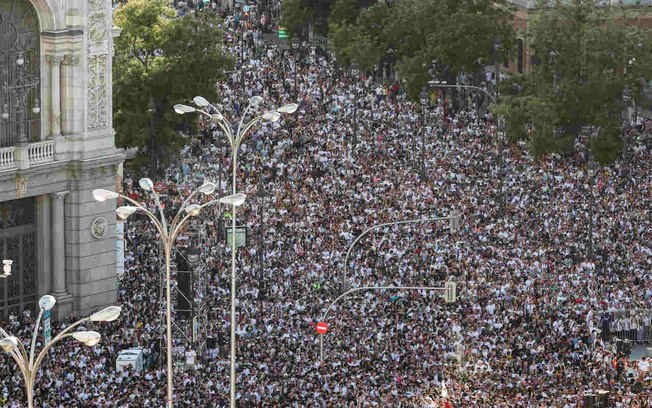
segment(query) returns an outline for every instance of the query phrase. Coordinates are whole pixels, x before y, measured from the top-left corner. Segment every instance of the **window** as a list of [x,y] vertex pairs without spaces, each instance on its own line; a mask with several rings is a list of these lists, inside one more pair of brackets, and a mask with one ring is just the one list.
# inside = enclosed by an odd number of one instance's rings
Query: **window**
[[40,137],[40,122],[39,118],[40,108],[39,96],[40,88],[39,53],[39,24],[35,9],[28,0],[0,0],[0,147],[12,146],[18,142],[38,141]]

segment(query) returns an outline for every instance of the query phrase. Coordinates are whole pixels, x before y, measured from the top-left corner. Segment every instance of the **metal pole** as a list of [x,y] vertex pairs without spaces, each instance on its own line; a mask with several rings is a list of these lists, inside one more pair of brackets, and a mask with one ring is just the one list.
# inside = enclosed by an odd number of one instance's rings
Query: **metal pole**
[[166,236],[162,236],[162,241],[165,255],[166,269],[166,326],[167,324],[166,332],[167,340],[166,338],[167,346],[167,387],[168,385],[167,393],[168,407],[173,408],[173,372],[172,349],[172,339],[171,316],[171,291],[170,278],[171,280],[170,271],[170,254],[171,248]]
[[[503,155],[505,142],[504,137],[500,138],[496,143],[496,147],[500,150],[497,152],[497,156],[499,171],[499,195],[498,199],[499,203],[499,216],[502,217],[505,212],[505,198],[503,192],[504,179],[506,172]],[[477,86],[469,85],[450,85],[443,83],[438,83],[438,81],[429,81],[429,85],[433,87],[444,88],[449,88],[460,89],[460,88],[476,90],[481,92],[491,99],[495,106],[497,105],[497,101],[494,95],[488,92],[487,90]],[[504,130],[504,120],[497,120],[496,126],[499,134]]]
[[28,402],[28,408],[33,408],[33,385],[31,382],[31,380],[27,379],[25,383]]
[[593,193],[594,177],[595,165],[593,161],[589,161],[588,166],[587,172],[589,179],[589,196],[590,200],[589,215],[589,224],[587,248],[587,258],[592,260],[594,256],[593,245],[593,230],[594,208],[594,197]]
[[195,347],[195,303],[194,305],[195,297],[195,289],[194,274],[194,270],[195,266],[188,262],[187,263],[190,275],[189,277],[190,285],[190,289],[189,293],[190,299],[189,299],[191,306],[191,333],[190,331],[191,337],[191,345],[194,351]]
[[455,215],[453,211],[451,211],[451,215],[444,217],[439,217],[424,219],[407,220],[403,221],[397,221],[379,224],[371,227],[362,232],[353,242],[348,248],[347,253],[345,257],[344,268],[342,275],[342,284],[343,292],[347,292],[348,290],[347,274],[348,266],[348,260],[352,250],[354,246],[358,243],[360,239],[373,230],[387,226],[418,223],[429,222],[444,220],[450,220],[454,214]]
[[[232,244],[231,249],[232,253],[231,262],[231,316],[230,339],[230,408],[236,408],[236,375],[235,364],[236,342],[236,307],[235,303],[236,299],[236,207],[234,203],[232,206]],[[239,145],[234,143],[232,155],[232,192],[236,195],[236,164]]]
[[260,318],[262,324],[263,308],[263,298],[265,289],[264,280],[264,241],[263,237],[264,231],[264,207],[265,199],[266,191],[265,193],[263,182],[261,177],[259,181],[258,192],[258,196],[260,201],[259,205],[260,207],[259,211],[260,215],[259,244],[259,270],[260,280],[259,284],[261,287],[259,290],[259,300]]
[[[328,307],[322,317],[321,322],[325,322],[329,312],[337,302],[352,293],[360,291],[390,290],[406,291],[417,290],[429,290],[444,291],[446,296],[450,296],[450,289],[448,286],[442,287],[430,287],[426,286],[422,287],[400,286],[379,286],[377,287],[361,287],[352,289],[342,294],[333,301]],[[320,335],[320,361],[323,361],[323,339],[324,335]]]
[[354,70],[354,81],[355,97],[353,109],[353,141],[352,139],[353,144],[352,148],[355,148],[357,145],[357,133],[358,129],[357,124],[357,105],[359,98],[358,83],[358,79],[357,70]]
[[426,108],[427,99],[423,106],[423,127],[422,132],[421,155],[421,160],[420,177],[422,182],[425,181],[426,176],[425,161],[426,134],[427,116],[427,106]]
[[594,206],[594,199],[592,194],[591,197],[591,204],[589,214],[589,228],[588,257],[589,259],[593,259],[594,255],[593,244],[593,228]]
[[293,48],[294,64],[294,90],[295,98],[298,98],[298,85],[297,81],[298,73],[298,63],[296,54],[297,54],[298,49]]
[[324,336],[323,334],[319,336],[320,340],[320,361],[323,361],[323,336]]
[[154,152],[155,140],[155,128],[154,121],[155,107],[152,101],[152,106],[150,109],[150,116],[151,114],[150,121],[150,161],[151,159],[150,169],[154,175],[157,169],[156,156]]

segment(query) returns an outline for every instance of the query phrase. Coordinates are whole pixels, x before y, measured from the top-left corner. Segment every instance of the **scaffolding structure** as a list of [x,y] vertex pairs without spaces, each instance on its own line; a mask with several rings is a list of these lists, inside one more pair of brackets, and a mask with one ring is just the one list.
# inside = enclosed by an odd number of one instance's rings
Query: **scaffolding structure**
[[[173,311],[172,327],[173,347],[173,355],[177,368],[185,365],[184,354],[190,347],[196,352],[197,356],[204,356],[207,346],[208,306],[206,301],[207,289],[207,269],[204,263],[200,244],[206,236],[206,232],[203,226],[191,226],[177,239],[181,242],[174,247],[171,256],[171,300]],[[161,262],[159,269],[159,302],[160,306],[159,313],[161,322],[165,321],[166,306],[165,289],[165,265]],[[161,323],[159,340],[160,348],[159,363],[164,363],[166,352],[165,332],[166,327]],[[188,283],[187,292],[178,284],[184,281]]]

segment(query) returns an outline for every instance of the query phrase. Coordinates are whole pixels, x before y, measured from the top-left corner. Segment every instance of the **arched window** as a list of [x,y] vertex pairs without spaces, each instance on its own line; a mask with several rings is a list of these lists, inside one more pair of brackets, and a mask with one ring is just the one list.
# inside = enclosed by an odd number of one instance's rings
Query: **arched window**
[[11,146],[20,142],[31,142],[40,140],[40,123],[39,119],[40,107],[39,97],[40,89],[39,48],[39,24],[36,12],[29,0],[0,0],[0,147]]

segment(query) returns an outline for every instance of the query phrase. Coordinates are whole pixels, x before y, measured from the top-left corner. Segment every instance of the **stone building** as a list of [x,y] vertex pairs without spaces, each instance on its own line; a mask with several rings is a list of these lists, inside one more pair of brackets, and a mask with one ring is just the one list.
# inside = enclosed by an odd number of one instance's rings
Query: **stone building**
[[[539,10],[539,0],[507,0],[508,3],[515,7],[513,23],[517,34],[516,55],[504,64],[504,68],[511,73],[525,73],[529,71],[535,62],[535,58],[530,52],[525,36],[528,28],[529,21],[536,16]],[[637,21],[640,26],[648,29],[652,29],[652,13],[648,7],[652,5],[652,0],[603,0],[602,4],[605,6],[621,6],[637,8],[641,11]]]
[[59,318],[72,314],[83,314],[116,301],[116,284],[115,201],[100,203],[94,201],[91,192],[94,188],[116,189],[117,169],[124,157],[115,148],[112,121],[111,69],[113,38],[118,32],[112,25],[112,9],[110,0],[0,0],[0,258],[13,260],[12,275],[0,279],[0,318],[27,309],[35,309],[39,296],[53,294],[59,302],[52,312]]

